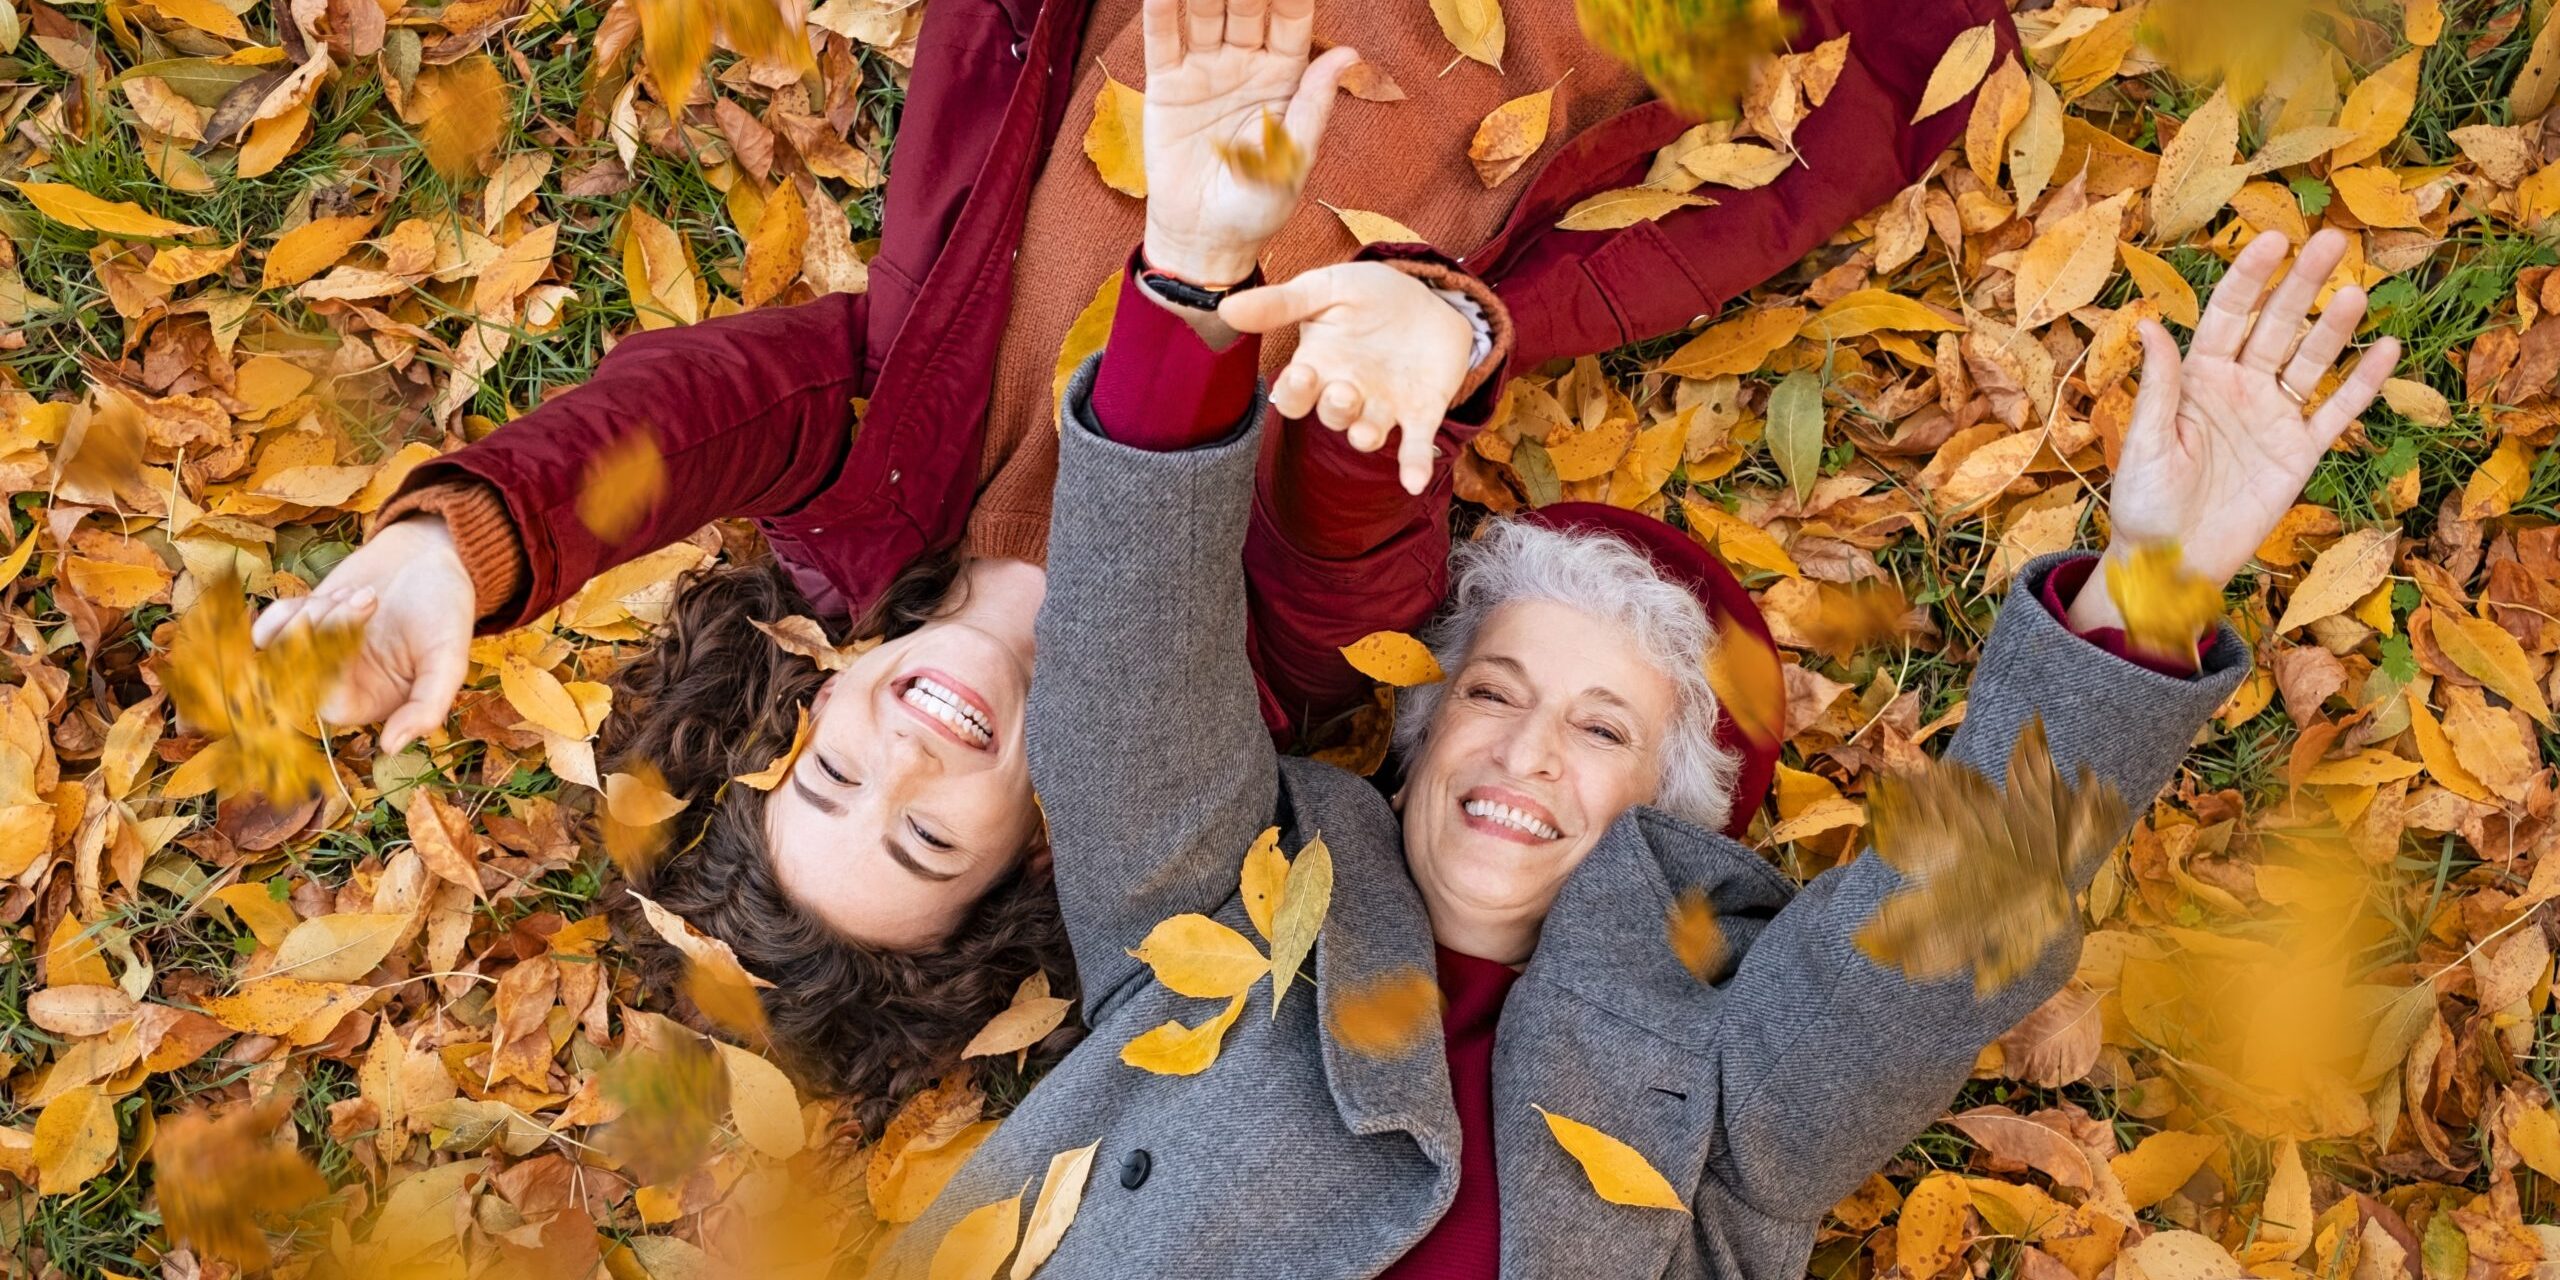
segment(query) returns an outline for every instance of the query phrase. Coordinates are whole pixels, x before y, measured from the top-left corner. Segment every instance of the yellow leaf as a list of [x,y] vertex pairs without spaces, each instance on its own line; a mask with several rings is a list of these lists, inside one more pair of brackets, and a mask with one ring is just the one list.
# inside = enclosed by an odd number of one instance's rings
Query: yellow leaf
[[807,1145],[797,1092],[779,1067],[754,1052],[723,1041],[714,1041],[728,1073],[731,1120],[740,1138],[756,1151],[769,1159],[784,1160],[800,1153]]
[[1998,47],[1999,23],[1992,21],[1959,34],[1945,52],[1933,72],[1911,122],[1916,123],[1952,106],[1974,90],[1989,72]]
[[1010,1054],[1039,1043],[1061,1024],[1073,1001],[1051,995],[1046,973],[1035,973],[1019,985],[1010,1005],[979,1030],[962,1052],[962,1059]]
[[213,0],[149,0],[151,7],[171,18],[203,32],[234,41],[247,41],[250,37],[237,15]]
[[1430,976],[1414,968],[1402,968],[1369,980],[1358,981],[1328,997],[1327,1027],[1335,1040],[1354,1053],[1383,1060],[1400,1057],[1426,1041],[1442,1015],[1442,994]]
[[281,235],[267,253],[260,282],[260,289],[289,287],[300,284],[337,263],[370,233],[379,215],[348,215],[316,218]]
[[1699,145],[1684,152],[1679,159],[1680,168],[1700,184],[1711,184],[1739,190],[1752,190],[1767,186],[1785,174],[1798,160],[1788,152],[1753,143],[1725,142]]
[[1682,890],[1667,912],[1666,934],[1670,947],[1683,966],[1700,982],[1710,982],[1722,969],[1728,950],[1711,901],[1703,889],[1691,886]]
[[2314,1222],[2310,1187],[2296,1139],[2288,1137],[2278,1141],[2273,1167],[2261,1204],[2256,1238],[2245,1249],[2245,1261],[2256,1263],[2295,1260],[2311,1246]]
[[640,23],[643,57],[650,84],[659,100],[673,111],[681,109],[691,97],[694,81],[710,59],[717,7],[694,0],[642,0],[635,6]]
[[2448,790],[2469,799],[2485,802],[2492,800],[2490,790],[2460,762],[2452,742],[2415,685],[2403,689],[2404,699],[2410,715],[2411,729],[2427,771]]
[[2453,412],[2449,402],[2444,395],[2425,383],[2403,378],[2386,379],[2383,390],[2383,398],[2392,410],[2424,426],[2443,428],[2453,425]]
[[960,1167],[997,1127],[996,1121],[984,1120],[968,1124],[943,1144],[903,1157],[893,1174],[874,1189],[872,1199],[881,1220],[892,1223],[912,1222],[921,1216]]
[[449,181],[475,177],[491,161],[511,122],[512,114],[506,83],[495,61],[486,53],[476,53],[447,65],[420,68],[409,104],[414,113],[421,150],[433,168]]
[[2519,643],[2508,632],[2489,620],[2438,611],[2431,616],[2430,636],[2441,651],[2461,669],[2548,729],[2552,724],[2552,714],[2531,674],[2531,667]]
[[1785,718],[1785,688],[1776,648],[1729,617],[1718,619],[1718,642],[1704,659],[1710,685],[1721,707],[1730,713],[1744,738],[1764,749],[1773,749],[1779,741]]
[[227,905],[262,946],[278,947],[301,921],[288,903],[273,896],[264,883],[245,882],[232,884],[216,891],[213,896]]
[[228,246],[208,248],[188,246],[167,246],[156,252],[145,274],[154,281],[174,286],[188,284],[224,269],[244,246],[235,243]]
[[1555,87],[1550,88],[1508,100],[1484,117],[1470,142],[1468,154],[1483,185],[1488,189],[1500,186],[1518,171],[1544,144],[1550,131]]
[[1906,882],[1853,937],[1861,953],[1922,983],[1971,972],[1977,997],[2005,990],[2034,968],[2074,914],[2068,873],[2105,853],[2125,827],[2125,804],[2113,789],[2082,770],[2076,782],[2067,781],[2049,753],[2040,716],[2020,730],[2000,788],[1967,766],[1933,760],[1908,773],[1880,778],[1870,796],[1874,850]]
[[2350,91],[2340,112],[2339,126],[2352,131],[2354,136],[2331,151],[2332,171],[2355,165],[2377,155],[2398,138],[2408,124],[2415,102],[2425,50],[2415,49],[2376,72]]
[[2125,210],[2131,193],[2122,193],[2055,222],[2021,253],[2015,270],[2014,299],[2020,330],[2038,328],[2093,303],[2112,277]]
[[2194,644],[2222,614],[2221,593],[2211,584],[2186,569],[2180,549],[2174,542],[2144,545],[2106,567],[2106,589],[2126,621],[2125,634],[2130,645],[2142,651],[2183,657],[2191,654]]
[[1238,991],[1222,1013],[1197,1027],[1189,1027],[1172,1020],[1137,1036],[1121,1049],[1120,1059],[1127,1065],[1156,1074],[1182,1076],[1198,1074],[1214,1063],[1226,1032],[1240,1015],[1250,991]]
[[552,733],[575,740],[583,740],[589,733],[581,708],[555,675],[534,665],[521,654],[509,653],[501,662],[499,672],[502,690],[508,701],[525,721]]
[[1240,893],[1250,919],[1259,934],[1267,941],[1272,937],[1274,916],[1282,899],[1288,867],[1288,858],[1278,847],[1280,832],[1276,825],[1265,829],[1247,850],[1240,877]]
[[1266,108],[1260,116],[1259,141],[1252,143],[1220,143],[1216,148],[1217,153],[1230,170],[1246,183],[1294,192],[1303,185],[1310,161],[1278,117]]
[[1810,314],[1801,307],[1780,306],[1753,309],[1734,319],[1715,324],[1688,341],[1658,366],[1660,373],[1701,380],[1758,372],[1777,353],[1795,340]]
[[2457,517],[2464,520],[2483,520],[2505,515],[2527,495],[2537,452],[2522,436],[2509,434],[2501,438],[2496,448],[2465,483]]
[[2560,1178],[2560,1117],[2556,1117],[2550,1105],[2523,1108],[2512,1123],[2507,1136],[2510,1145],[2527,1165],[2549,1178]]
[[2422,48],[2431,47],[2439,41],[2445,28],[2446,17],[2440,0],[2407,0],[2404,16],[2404,35],[2410,44]]
[[1506,26],[1500,0],[1431,0],[1431,9],[1444,35],[1460,54],[1500,71],[1506,43]]
[[[1328,848],[1320,836],[1312,837],[1290,863],[1271,935],[1272,952],[1269,963],[1275,976],[1271,1015],[1275,1017],[1305,958],[1312,952],[1329,909],[1334,880],[1333,865]],[[1211,992],[1186,994],[1224,994]]]
[[1881,289],[1868,287],[1841,297],[1805,323],[1798,336],[1819,341],[1838,341],[1882,331],[1928,332],[1960,332],[1966,328],[1963,322],[1946,317],[1915,300]]
[[61,567],[62,577],[77,594],[100,608],[119,612],[132,609],[163,595],[175,575],[158,562],[137,564],[78,555],[66,556]]
[[602,839],[609,856],[626,875],[638,878],[651,867],[668,842],[663,826],[686,809],[686,800],[667,791],[661,773],[643,761],[630,770],[605,777],[605,802],[599,815]]
[[84,1084],[64,1091],[43,1107],[34,1126],[33,1159],[38,1172],[38,1193],[45,1196],[75,1193],[114,1164],[118,1148],[118,1131],[114,1100],[95,1084]]
[[2238,110],[2226,85],[2189,115],[2175,138],[2163,149],[2152,184],[2151,205],[2154,236],[2160,243],[2176,242],[2206,224],[2227,206],[2248,180],[2248,167],[2236,162],[2240,124]]
[[1801,570],[1774,536],[1693,493],[1681,495],[1680,505],[1692,537],[1729,562],[1791,578],[1801,577]]
[[311,1162],[290,1142],[277,1142],[276,1133],[296,1095],[279,1090],[257,1105],[233,1110],[218,1118],[193,1110],[163,1121],[152,1140],[153,1182],[165,1226],[173,1241],[194,1250],[199,1257],[221,1259],[244,1272],[265,1272],[272,1260],[267,1231],[326,1197],[330,1189]]
[[1341,648],[1340,652],[1356,671],[1396,688],[1436,683],[1444,678],[1444,673],[1429,648],[1416,638],[1400,632],[1379,631]]
[[771,792],[788,777],[810,741],[811,725],[806,705],[797,708],[797,721],[793,737],[782,753],[775,757],[764,769],[748,774],[737,775],[733,780],[759,791]]
[[2368,226],[2379,228],[2418,228],[2424,225],[2415,197],[2404,190],[2398,176],[2389,170],[2374,166],[2359,166],[2334,170],[2329,179],[2347,210]]
[[204,231],[204,227],[175,222],[153,215],[132,202],[103,200],[74,185],[55,183],[10,182],[44,216],[65,226],[121,237],[161,239],[184,236]]
[[1567,210],[1556,224],[1560,229],[1572,231],[1618,230],[1642,222],[1651,222],[1679,209],[1714,205],[1715,201],[1693,194],[1672,193],[1646,187],[1633,187],[1601,192],[1580,201]]
[[0,588],[4,588],[14,583],[31,559],[36,547],[37,530],[43,526],[39,521],[18,543],[16,547],[4,560],[0,560]]
[[1325,203],[1326,208],[1334,212],[1349,232],[1364,246],[1382,243],[1402,244],[1411,243],[1427,243],[1421,235],[1401,222],[1382,214],[1363,210],[1341,208]]
[[993,1280],[1014,1248],[1021,1209],[1021,1196],[980,1207],[959,1218],[936,1248],[928,1269],[928,1280]]
[[2176,1131],[2164,1131],[2145,1138],[2132,1151],[2110,1158],[2110,1168],[2123,1188],[2129,1207],[2139,1210],[2160,1202],[2186,1184],[2221,1145],[2220,1138]]
[[2276,627],[2279,634],[2346,610],[2375,589],[2387,576],[2398,547],[2398,529],[2368,528],[2348,533],[2319,555],[2294,590]]
[[2159,305],[2163,316],[2189,329],[2195,328],[2200,322],[2199,300],[2192,286],[2164,259],[2127,241],[2117,246],[2127,270],[2143,297]]
[[586,464],[575,509],[581,523],[601,541],[610,544],[622,542],[642,529],[665,492],[668,477],[665,461],[648,426],[642,424],[595,453]]
[[2226,1277],[2239,1277],[2251,1274],[2212,1238],[2188,1230],[2164,1230],[2155,1232],[2122,1252],[2113,1271],[2118,1280],[2222,1280]]
[[275,963],[267,973],[317,983],[351,983],[359,980],[381,963],[411,922],[411,914],[403,913],[347,913],[327,915],[300,922],[278,946]]
[[804,249],[809,234],[809,218],[797,184],[786,179],[777,183],[746,246],[742,269],[741,300],[747,308],[759,307],[780,297],[801,274]]
[[1591,1126],[1537,1107],[1559,1145],[1578,1162],[1595,1192],[1606,1201],[1617,1204],[1689,1212],[1689,1206],[1672,1184],[1633,1147]]
[[2300,781],[2308,785],[2337,786],[2373,786],[2413,776],[2420,771],[2422,765],[2377,749],[2365,749],[2347,757],[2322,761],[2302,773]]
[[1094,116],[1083,138],[1083,148],[1107,187],[1141,200],[1148,196],[1143,154],[1144,94],[1114,79],[1107,71],[1096,97]]
[[680,952],[685,962],[682,989],[704,1015],[731,1031],[751,1039],[765,1039],[766,1023],[757,989],[771,988],[773,983],[746,972],[727,943],[699,932],[687,921],[634,891],[630,896],[642,906],[644,918],[660,939]]
[[1009,1273],[1009,1280],[1029,1280],[1053,1252],[1076,1217],[1099,1143],[1057,1153],[1047,1167],[1018,1251]]
[[1942,1273],[1962,1257],[1967,1241],[1966,1216],[1973,1200],[1963,1178],[1942,1171],[1923,1178],[1903,1202],[1896,1226],[1896,1256],[1902,1270],[1916,1280],[1923,1280]]
[[57,924],[47,943],[44,964],[47,987],[59,987],[81,985],[113,985],[114,979],[107,965],[95,929],[67,912]]
[[1125,270],[1116,270],[1098,286],[1093,297],[1075,319],[1063,341],[1054,369],[1050,401],[1053,415],[1059,412],[1067,386],[1078,368],[1102,349],[1112,328]]
[[2546,17],[2538,29],[2526,62],[2511,87],[2508,103],[2508,119],[2521,121],[2532,120],[2541,116],[2553,102],[2555,91],[2560,91],[2560,23]]
[[[1184,912],[1157,924],[1138,948],[1127,953],[1149,965],[1163,985],[1183,995],[1201,998],[1224,998],[1241,995],[1271,969],[1271,963],[1243,935],[1205,915]],[[1287,911],[1285,893],[1280,910]],[[1275,918],[1275,932],[1281,926]]]
[[336,999],[354,989],[342,984],[306,981],[289,977],[268,977],[250,981],[232,995],[208,998],[202,1002],[205,1013],[222,1025],[238,1032],[279,1037],[288,1035]]
[[181,723],[219,740],[201,749],[216,756],[216,763],[204,767],[224,797],[245,793],[295,803],[334,784],[337,775],[313,739],[320,702],[362,642],[362,630],[338,625],[316,631],[304,625],[292,626],[261,649],[252,644],[245,599],[236,580],[210,582],[198,603],[179,618],[162,676]]
[[631,292],[633,308],[643,329],[655,329],[696,322],[702,318],[702,283],[688,244],[670,227],[634,203],[625,208],[621,247],[626,288]]
[[235,177],[246,179],[262,176],[272,171],[301,144],[309,123],[310,109],[309,104],[298,104],[283,113],[255,121],[251,126],[238,154]]

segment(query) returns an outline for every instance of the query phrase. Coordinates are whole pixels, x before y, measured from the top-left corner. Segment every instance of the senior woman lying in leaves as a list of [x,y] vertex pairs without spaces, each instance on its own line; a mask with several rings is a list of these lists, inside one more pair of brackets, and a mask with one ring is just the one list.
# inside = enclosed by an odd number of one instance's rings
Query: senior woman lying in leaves
[[[2079,949],[2075,912],[1985,940],[1899,908],[1915,883],[1873,850],[1797,891],[1754,853],[1722,835],[1729,774],[1700,660],[1713,639],[1680,542],[1634,531],[1499,519],[1455,554],[1448,610],[1429,635],[1447,679],[1406,693],[1407,780],[1392,801],[1338,768],[1277,755],[1256,719],[1239,568],[1263,412],[1257,405],[1224,440],[1170,453],[1129,447],[1098,426],[1093,392],[1113,378],[1109,350],[1070,386],[1029,720],[1031,752],[1092,1033],[976,1152],[897,1247],[902,1273],[987,1273],[1011,1249],[1026,1196],[1083,1195],[1040,1276],[1786,1276],[1801,1273],[1822,1213],[1941,1113],[1985,1045],[2062,984]],[[2183,358],[2164,329],[2146,327],[2146,374],[2111,495],[2114,547],[2031,563],[1985,646],[1950,761],[2011,784],[2007,808],[2044,804],[2045,823],[1968,816],[2047,865],[1984,906],[2024,912],[2079,889],[2249,665],[2237,634],[2199,618],[2176,652],[2121,656],[2107,584],[2140,548],[2181,547],[2180,577],[2218,587],[2245,563],[2333,439],[2374,399],[2398,349],[2379,342],[2323,405],[2306,403],[2354,336],[2366,299],[2342,288],[2306,334],[2307,313],[2344,247],[2334,232],[2315,239],[2256,311],[2289,246],[2268,236],[2239,255]],[[1150,26],[1150,75],[1214,74],[1216,23]],[[1678,953],[1664,921],[1688,895],[1702,895],[1720,928],[1721,954]],[[1248,329],[1300,308],[1286,287],[1229,298],[1221,314]],[[1296,412],[1328,381],[1304,356],[1277,381],[1271,407]],[[1092,1175],[1081,1187],[1046,1187],[1052,1157],[1090,1147]],[[1235,0],[1224,39],[1253,43],[1261,5]],[[1257,839],[1269,828],[1298,861],[1283,876]]]

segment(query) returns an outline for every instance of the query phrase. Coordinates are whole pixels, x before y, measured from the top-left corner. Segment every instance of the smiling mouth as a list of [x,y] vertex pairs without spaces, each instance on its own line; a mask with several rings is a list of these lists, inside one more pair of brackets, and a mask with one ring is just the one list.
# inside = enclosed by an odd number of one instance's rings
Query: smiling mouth
[[1560,835],[1558,828],[1541,813],[1478,794],[1472,794],[1461,801],[1461,808],[1469,826],[1495,836],[1521,843],[1540,843],[1557,839]]
[[980,695],[956,678],[940,672],[918,672],[906,678],[897,692],[899,704],[963,747],[982,751],[991,749],[994,739],[992,717]]

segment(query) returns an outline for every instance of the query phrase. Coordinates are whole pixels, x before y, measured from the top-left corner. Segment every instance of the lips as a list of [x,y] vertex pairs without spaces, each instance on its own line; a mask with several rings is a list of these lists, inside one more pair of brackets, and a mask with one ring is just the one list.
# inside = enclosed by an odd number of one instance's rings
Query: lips
[[[892,685],[893,699],[900,709],[963,749],[984,752],[993,750],[995,717],[984,695],[949,672],[938,668],[918,668],[897,678]],[[921,699],[939,704],[954,700],[972,716],[987,735],[983,743],[964,733],[962,729],[917,702]]]
[[1487,786],[1474,788],[1460,795],[1458,802],[1463,822],[1472,829],[1494,837],[1525,845],[1545,844],[1561,837],[1561,827],[1550,811],[1530,797],[1511,789]]

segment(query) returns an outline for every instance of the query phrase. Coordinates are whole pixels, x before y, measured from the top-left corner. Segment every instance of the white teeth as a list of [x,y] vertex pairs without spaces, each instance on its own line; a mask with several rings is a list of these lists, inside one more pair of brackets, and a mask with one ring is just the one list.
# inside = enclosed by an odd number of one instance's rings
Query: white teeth
[[1559,833],[1555,828],[1517,809],[1487,800],[1471,800],[1464,803],[1463,808],[1468,815],[1495,821],[1541,839],[1551,840],[1557,838]]
[[951,690],[926,677],[917,677],[902,694],[903,701],[951,727],[965,740],[977,746],[985,746],[993,740],[993,729],[978,712]]

